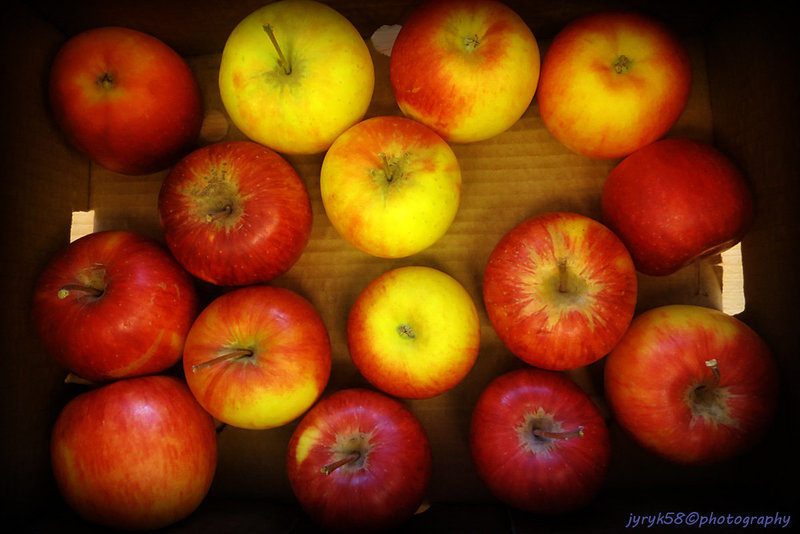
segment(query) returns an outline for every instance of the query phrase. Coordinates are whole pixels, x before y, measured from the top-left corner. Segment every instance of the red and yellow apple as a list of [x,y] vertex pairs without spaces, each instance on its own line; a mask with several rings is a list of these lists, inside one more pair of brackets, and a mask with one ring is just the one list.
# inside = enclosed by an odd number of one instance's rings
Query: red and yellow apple
[[184,372],[189,387],[203,408],[223,423],[246,429],[266,429],[281,426],[295,419],[311,407],[327,385],[331,368],[331,346],[326,328],[318,312],[309,301],[291,290],[271,286],[255,285],[229,291],[213,300],[198,316],[187,336],[183,359]]
[[324,152],[339,134],[363,117],[371,101],[374,87],[374,69],[370,53],[363,38],[346,18],[326,4],[312,0],[281,0],[261,7],[244,18],[230,33],[223,50],[219,74],[219,89],[223,104],[234,125],[252,140],[285,154],[310,154]]
[[575,213],[553,212],[539,215],[523,221],[503,236],[492,251],[484,272],[483,285],[484,303],[491,323],[500,339],[514,355],[531,365],[549,370],[566,370],[588,365],[605,356],[622,337],[633,317],[637,295],[637,277],[631,257],[622,242],[607,227],[588,217]]
[[351,358],[358,370],[372,385],[386,393],[397,397],[419,399],[437,396],[455,387],[471,370],[476,360],[480,344],[480,325],[477,310],[469,292],[453,277],[439,270],[422,266],[408,266],[390,270],[371,281],[359,294],[350,311],[347,326],[347,340]]
[[572,151],[588,157],[607,159],[623,157],[665,135],[678,120],[689,99],[692,82],[691,62],[685,47],[676,35],[662,23],[648,16],[631,12],[603,12],[583,16],[571,22],[556,35],[543,58],[537,98],[541,117],[546,127],[554,137]]
[[634,319],[627,333],[607,358],[605,364],[605,392],[614,416],[622,428],[642,447],[669,461],[682,464],[703,464],[723,462],[744,452],[760,440],[772,421],[777,404],[779,381],[777,366],[766,343],[745,323],[718,310],[693,305],[668,305],[648,310]]
[[364,120],[351,127],[336,139],[324,157],[320,177],[321,196],[327,216],[340,235],[359,250],[378,257],[395,258],[409,256],[429,247],[445,234],[456,215],[460,201],[461,173],[455,154],[446,142],[427,126],[403,117],[380,116]]
[[162,185],[158,199],[159,220],[168,246],[175,258],[193,275],[207,282],[223,286],[242,286],[266,282],[288,271],[301,255],[308,241],[312,223],[312,210],[306,187],[290,164],[273,150],[249,141],[218,142],[196,150],[180,160],[171,170]]
[[482,392],[474,408],[470,428],[470,449],[479,476],[498,499],[519,509],[546,514],[564,513],[581,508],[593,500],[604,484],[610,459],[610,439],[603,417],[586,393],[568,378],[560,373],[529,368],[507,372],[494,379]]
[[671,274],[698,259],[722,252],[739,242],[750,227],[754,216],[754,202],[747,182],[735,165],[721,152],[709,144],[684,138],[672,138],[657,141],[634,152],[617,165],[609,174],[603,189],[601,200],[603,221],[619,236],[630,252],[637,268],[642,273],[659,276]]
[[292,435],[287,452],[287,473],[293,492],[308,515],[329,532],[384,532],[403,523],[418,509],[425,496],[431,476],[432,462],[430,444],[424,429],[412,412],[401,402],[381,393],[365,389],[343,389],[320,401],[303,418]]
[[54,477],[65,501],[79,516],[92,523],[119,530],[152,530],[170,525],[190,515],[206,497],[216,470],[217,460],[216,432],[213,420],[199,405],[183,382],[172,376],[156,375],[121,380],[78,395],[64,407],[55,424],[51,439],[51,458]]
[[41,272],[35,284],[32,306],[33,321],[45,349],[63,366],[84,379],[99,382],[162,372],[180,361],[186,336],[198,311],[198,299],[192,279],[164,248],[137,233],[128,231],[103,231],[86,235],[63,248]]
[[540,57],[538,44],[528,25],[509,6],[494,0],[433,0],[420,5],[404,23],[391,49],[390,64],[390,80],[396,101],[403,114],[432,128],[449,142],[464,143],[487,139],[503,132],[519,120],[531,104],[539,80]]
[[95,162],[113,171],[125,174],[147,174],[161,170],[171,165],[191,149],[198,137],[203,117],[201,94],[193,73],[177,52],[155,37],[135,30],[119,27],[103,27],[85,31],[69,39],[58,52],[51,67],[49,83],[50,100],[55,119],[71,143]]

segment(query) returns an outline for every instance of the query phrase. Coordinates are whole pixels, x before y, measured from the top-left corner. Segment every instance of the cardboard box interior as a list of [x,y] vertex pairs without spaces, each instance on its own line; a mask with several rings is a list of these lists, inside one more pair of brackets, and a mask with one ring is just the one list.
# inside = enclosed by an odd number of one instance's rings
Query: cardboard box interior
[[[797,36],[790,21],[798,18],[779,9],[751,9],[737,4],[720,11],[686,2],[577,2],[561,3],[508,2],[529,23],[544,51],[555,33],[575,16],[607,7],[642,8],[678,29],[692,56],[695,79],[689,105],[669,136],[685,136],[714,143],[741,167],[753,188],[758,217],[741,245],[745,306],[739,317],[761,334],[773,349],[783,378],[780,410],[771,432],[754,451],[729,463],[697,468],[674,467],[635,447],[609,417],[613,451],[607,488],[590,508],[559,520],[538,518],[502,507],[490,496],[473,469],[466,440],[471,409],[482,388],[501,372],[522,366],[496,337],[481,302],[481,279],[486,260],[499,237],[525,218],[550,210],[574,211],[600,219],[599,200],[605,177],[618,161],[593,160],[572,154],[544,129],[535,99],[521,120],[505,133],[484,142],[453,146],[463,170],[461,209],[448,233],[432,247],[405,260],[383,260],[360,253],[341,239],[326,218],[319,194],[319,170],[323,155],[287,158],[306,183],[315,215],[311,239],[298,264],[272,283],[293,289],[311,300],[320,312],[332,338],[334,365],[326,394],[345,387],[366,385],[349,359],[344,332],[348,311],[359,291],[377,275],[400,265],[429,265],[451,274],[468,289],[481,313],[482,339],[478,362],[458,387],[434,399],[407,402],[425,426],[432,444],[435,470],[429,493],[430,509],[414,518],[414,529],[477,531],[525,530],[533,525],[555,531],[624,528],[630,513],[711,511],[721,513],[787,512],[798,501],[796,445],[798,416],[796,323],[798,240],[800,221],[794,211],[798,201],[797,83]],[[65,142],[51,117],[46,98],[47,73],[55,51],[71,34],[100,25],[124,25],[154,34],[182,53],[196,74],[205,98],[206,121],[197,146],[244,137],[227,119],[215,81],[226,34],[262,1],[81,2],[77,4],[31,0],[10,3],[2,21],[3,61],[2,225],[3,335],[2,440],[4,512],[22,523],[52,530],[84,526],[66,510],[55,489],[49,465],[49,432],[63,404],[86,387],[63,383],[65,374],[40,347],[30,320],[30,297],[35,277],[54,253],[69,242],[72,212],[94,210],[94,229],[131,229],[163,242],[154,203],[166,171],[146,176],[122,176],[92,164]],[[226,527],[289,529],[303,523],[285,476],[284,455],[294,424],[268,431],[246,431],[226,426],[219,434],[219,466],[209,497],[194,516],[171,530]],[[724,291],[720,258],[715,256],[667,277],[640,276],[638,312],[666,303],[693,303],[720,309]],[[419,2],[373,2],[368,10],[360,2],[328,2],[350,19],[366,39],[382,24],[400,24]],[[377,87],[367,116],[399,115],[388,80],[389,58],[373,50]],[[604,408],[601,362],[569,374]],[[197,283],[208,302],[219,290]]]

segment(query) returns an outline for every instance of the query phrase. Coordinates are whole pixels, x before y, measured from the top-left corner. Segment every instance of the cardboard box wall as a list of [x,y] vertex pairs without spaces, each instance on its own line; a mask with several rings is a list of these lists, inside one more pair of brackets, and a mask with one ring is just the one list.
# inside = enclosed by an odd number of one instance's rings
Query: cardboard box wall
[[[685,136],[714,143],[744,171],[755,193],[758,217],[742,245],[746,309],[738,316],[760,333],[775,352],[783,379],[780,412],[773,428],[757,450],[729,463],[698,468],[677,467],[661,461],[637,448],[609,418],[613,452],[607,488],[588,509],[557,520],[539,518],[504,508],[488,494],[472,467],[467,444],[470,410],[483,387],[498,374],[522,365],[500,344],[483,310],[480,283],[485,262],[497,240],[517,223],[542,211],[571,210],[599,219],[599,199],[605,177],[618,161],[591,160],[571,153],[548,134],[539,117],[536,98],[522,119],[501,136],[479,143],[453,146],[463,170],[461,209],[448,233],[430,249],[404,260],[383,260],[360,253],[343,241],[327,220],[319,196],[319,169],[323,156],[287,157],[306,183],[315,213],[311,240],[299,263],[273,284],[293,289],[311,300],[320,311],[333,343],[334,364],[327,393],[346,387],[366,385],[349,360],[345,337],[346,314],[359,291],[373,278],[394,267],[414,264],[434,266],[456,277],[472,295],[481,313],[482,342],[477,364],[462,384],[436,399],[407,402],[425,426],[433,447],[434,474],[429,493],[430,509],[414,518],[409,527],[417,530],[500,531],[533,527],[557,531],[623,529],[631,512],[791,513],[798,500],[798,352],[796,343],[800,220],[797,215],[799,167],[797,81],[797,16],[770,4],[730,4],[724,9],[691,2],[508,2],[529,24],[544,51],[555,33],[575,16],[605,8],[635,8],[656,15],[676,29],[690,50],[695,76],[690,103],[670,136]],[[69,37],[82,30],[105,25],[124,25],[156,35],[186,57],[204,92],[207,119],[197,145],[245,137],[227,120],[215,82],[224,39],[239,20],[264,3],[259,1],[63,2],[33,0],[7,3],[2,22],[2,264],[2,397],[1,442],[3,513],[14,522],[48,531],[87,527],[67,510],[56,491],[49,465],[49,432],[62,406],[85,387],[62,383],[66,374],[41,348],[30,321],[30,296],[35,276],[58,249],[68,244],[73,211],[95,210],[95,229],[130,229],[163,242],[154,203],[165,172],[133,177],[114,174],[90,162],[68,145],[54,124],[46,100],[47,73],[55,51]],[[192,518],[169,529],[176,531],[214,530],[217,526],[267,529],[307,525],[288,487],[283,458],[294,424],[268,431],[247,431],[226,427],[219,434],[219,466],[209,497]],[[681,302],[720,308],[722,291],[719,258],[712,258],[665,278],[640,276],[639,312],[658,305]],[[365,2],[327,2],[349,18],[367,40],[380,25],[402,23],[419,1]],[[388,58],[373,50],[377,85],[368,116],[399,113],[388,82]],[[602,406],[602,362],[569,374]],[[204,299],[212,299],[216,289],[198,284]]]

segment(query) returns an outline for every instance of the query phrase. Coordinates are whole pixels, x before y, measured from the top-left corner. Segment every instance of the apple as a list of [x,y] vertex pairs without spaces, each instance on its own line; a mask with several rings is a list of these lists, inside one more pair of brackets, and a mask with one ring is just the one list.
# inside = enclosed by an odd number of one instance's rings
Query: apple
[[197,403],[184,383],[175,377],[158,375],[120,380],[78,395],[63,408],[55,424],[51,439],[51,458],[54,477],[65,501],[79,516],[92,523],[120,530],[150,530],[170,525],[190,515],[207,495],[216,469],[217,457],[216,431],[213,420]]
[[492,0],[434,0],[417,7],[403,25],[392,46],[390,60],[390,81],[396,101],[403,114],[432,128],[448,142],[465,143],[489,139],[507,130],[522,117],[531,104],[539,80],[540,57],[538,44],[529,27],[511,8],[500,2]]
[[513,354],[530,365],[551,370],[568,370],[591,364],[606,355],[622,337],[633,317],[637,299],[637,276],[631,256],[617,236],[601,223],[581,214],[565,212],[549,212],[532,217],[520,223],[501,238],[491,253],[483,275],[483,297],[489,319],[499,338]]
[[555,138],[575,153],[592,158],[610,159],[623,157],[665,135],[678,120],[689,99],[692,83],[692,67],[686,48],[673,31],[659,21],[640,13],[607,11],[583,16],[572,21],[556,35],[543,58],[537,98],[541,117],[546,127]]
[[199,134],[203,116],[201,95],[196,79],[187,64],[172,48],[153,36],[131,29],[119,27],[102,27],[85,31],[67,40],[55,56],[50,72],[49,94],[52,111],[59,126],[73,145],[95,162],[115,172],[126,174],[148,174],[167,168],[192,148]]
[[186,335],[198,311],[198,299],[192,279],[162,246],[137,233],[129,231],[101,231],[92,233],[74,241],[59,251],[43,270],[35,282],[32,306],[33,322],[45,349],[63,366],[86,380],[100,382],[162,372],[180,361]]
[[396,258],[409,256],[429,247],[445,234],[456,215],[460,201],[461,173],[455,154],[446,142],[430,128],[418,122],[402,117],[381,116],[364,120],[349,128],[336,139],[324,157],[320,177],[321,196],[326,213],[332,225],[345,240],[363,252],[379,257]]
[[254,285],[229,291],[213,300],[200,314],[192,326],[187,337],[183,360],[184,373],[189,387],[199,402],[209,413],[222,422],[239,428],[252,429],[266,429],[281,426],[297,418],[315,403],[328,383],[331,366],[331,346],[326,328],[318,312],[308,300],[291,290],[272,286]]
[[722,252],[740,241],[751,225],[754,215],[754,202],[747,182],[735,165],[721,152],[709,144],[685,138],[673,138],[660,140],[638,150],[621,161],[609,174],[602,192],[601,201],[603,221],[616,233],[629,249],[638,270],[645,274],[659,276],[671,274],[698,259]]
[[524,368],[508,372],[494,379],[481,393],[474,408],[470,425],[470,450],[479,476],[498,499],[516,508],[542,514],[561,514],[579,509],[593,500],[605,482],[610,458],[610,439],[604,419],[587,394],[568,378],[560,373],[530,368]]
[[703,464],[723,462],[746,451],[762,437],[771,422],[776,409],[779,384],[777,367],[767,344],[745,323],[718,310],[692,305],[668,305],[651,309],[637,316],[624,337],[607,358],[605,368],[605,392],[617,423],[642,447],[669,461],[681,464]]
[[347,325],[347,341],[351,358],[357,369],[373,386],[393,396],[411,399],[423,399],[437,396],[455,387],[471,370],[476,360],[480,345],[480,324],[477,310],[470,294],[455,278],[437,269],[423,266],[407,266],[390,270],[372,280],[359,294],[350,310]]
[[158,199],[159,220],[168,246],[175,258],[193,275],[207,282],[222,286],[241,286],[267,282],[289,270],[301,255],[309,239],[312,222],[312,210],[306,186],[290,164],[273,150],[249,141],[233,141],[213,144],[196,150],[183,158],[172,168],[162,185]]
[[301,506],[313,520],[330,532],[383,532],[404,522],[418,509],[425,496],[431,476],[432,462],[430,444],[423,426],[404,404],[382,393],[362,388],[338,390],[319,402],[303,417],[291,436],[286,461],[288,478],[292,489]]
[[281,0],[259,8],[244,18],[231,32],[223,49],[219,74],[219,89],[223,104],[234,125],[249,138],[282,153],[293,154],[313,154],[325,151],[337,136],[364,116],[370,104],[374,87],[374,69],[371,56],[363,37],[346,18],[329,6],[313,0]]

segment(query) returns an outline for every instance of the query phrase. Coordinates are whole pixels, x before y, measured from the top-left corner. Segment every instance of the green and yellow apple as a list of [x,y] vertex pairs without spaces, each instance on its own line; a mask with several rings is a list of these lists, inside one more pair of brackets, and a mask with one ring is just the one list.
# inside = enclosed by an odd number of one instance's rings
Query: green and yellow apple
[[259,8],[246,17],[233,29],[224,46],[219,73],[219,89],[223,104],[234,125],[250,139],[282,153],[293,154],[310,154],[324,152],[339,134],[364,116],[370,103],[374,87],[374,69],[371,56],[363,38],[351,23],[337,11],[322,3],[312,0],[281,0]]
[[395,258],[409,256],[430,246],[447,231],[456,215],[460,201],[461,173],[455,154],[447,143],[431,129],[421,123],[402,117],[381,116],[368,119],[354,125],[337,138],[324,157],[320,178],[321,197],[329,220],[343,238],[360,250],[378,257]]
[[623,157],[663,136],[679,118],[689,98],[692,81],[691,62],[684,46],[674,33],[660,22],[647,16],[629,12],[602,12],[581,17],[571,22],[558,33],[543,58],[537,98],[540,113],[546,127],[557,140],[576,153],[593,158],[609,159]]
[[399,109],[408,117],[428,125],[449,142],[466,143],[490,138],[506,130],[519,120],[531,104],[539,80],[540,56],[538,44],[529,27],[511,8],[496,0],[433,0],[417,8],[403,25],[392,47],[390,63],[390,80]]
[[374,279],[360,293],[350,311],[347,327],[347,337],[351,358],[360,372],[373,386],[395,397],[420,399],[433,397],[452,389],[470,372],[477,357],[480,343],[480,326],[477,311],[469,292],[453,277],[439,270],[422,266],[408,266],[391,270]]

